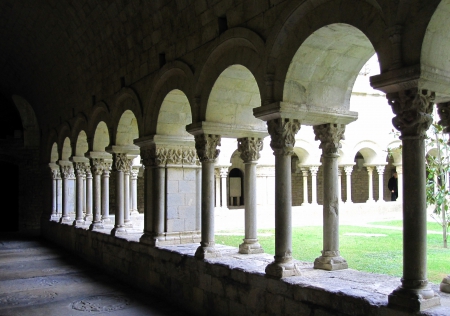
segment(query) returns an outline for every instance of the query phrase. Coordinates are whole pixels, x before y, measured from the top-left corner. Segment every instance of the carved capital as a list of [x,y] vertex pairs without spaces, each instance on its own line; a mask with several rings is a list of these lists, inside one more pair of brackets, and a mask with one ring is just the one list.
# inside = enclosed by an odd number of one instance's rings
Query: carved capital
[[131,174],[131,179],[133,180],[137,180],[139,172],[139,168],[135,167],[132,167],[130,172]]
[[104,165],[104,160],[102,159],[97,158],[93,158],[92,161],[92,172],[96,175],[101,175],[105,166]]
[[61,174],[63,179],[68,179],[72,180],[75,179],[75,174],[73,166],[64,165],[62,166],[61,167]]
[[346,174],[347,175],[351,175],[351,174],[353,170],[353,166],[346,166],[345,165],[344,170]]
[[293,148],[295,144],[295,134],[299,131],[300,127],[300,123],[298,120],[286,119],[277,119],[273,120],[267,121],[268,131],[271,137],[271,141],[270,145],[273,150],[275,155],[293,155]]
[[314,167],[310,167],[309,169],[312,176],[316,176],[318,172],[319,167],[317,166],[312,166]]
[[54,169],[52,168],[51,170],[52,174],[52,178],[56,180],[62,179],[61,178],[61,173],[59,169]]
[[85,169],[86,167],[84,162],[75,162],[74,164],[77,177],[82,177],[82,178],[86,176],[86,171]]
[[226,178],[228,175],[228,167],[222,167],[220,170],[220,177],[222,178]]
[[385,166],[383,165],[379,165],[381,166],[376,166],[377,173],[380,175],[384,174]]
[[434,93],[426,90],[417,91],[419,90],[415,88],[392,93],[388,93],[387,96],[388,101],[392,108],[393,112],[396,116],[392,120],[394,127],[401,132],[401,140],[405,137],[417,137],[424,138],[427,130],[431,124],[432,120],[431,114],[433,109],[433,103],[435,95]]
[[200,134],[195,136],[195,146],[200,162],[206,162],[208,161],[213,162],[218,156],[221,151],[215,148],[221,145],[221,136],[217,135],[207,134]]
[[257,161],[260,157],[260,152],[263,148],[263,144],[262,139],[258,138],[238,138],[238,151],[240,152],[240,156],[244,163],[248,163],[253,161]]
[[324,156],[330,155],[333,156],[338,156],[338,149],[342,147],[340,141],[344,139],[345,125],[341,124],[324,124],[313,126],[315,136],[315,140],[320,140],[320,144],[319,148],[321,148]]
[[130,168],[131,164],[131,160],[127,158],[127,154],[125,153],[116,153],[114,156],[114,166],[116,171],[119,171],[124,172]]

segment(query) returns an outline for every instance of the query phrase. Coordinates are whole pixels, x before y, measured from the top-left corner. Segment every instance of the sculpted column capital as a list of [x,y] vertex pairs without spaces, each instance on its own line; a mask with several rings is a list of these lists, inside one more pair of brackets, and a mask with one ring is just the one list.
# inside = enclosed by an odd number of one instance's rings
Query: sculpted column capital
[[380,175],[384,173],[385,167],[385,165],[379,165],[377,166],[376,167],[377,173]]
[[213,162],[218,156],[221,151],[215,148],[221,145],[221,135],[204,134],[195,135],[195,146],[200,162]]
[[71,180],[75,179],[75,172],[73,166],[67,165],[63,165],[61,166],[61,170],[62,178],[65,179]]
[[131,164],[131,160],[127,158],[127,154],[125,153],[116,153],[114,156],[114,166],[116,171],[119,171],[124,172],[130,168]]
[[139,167],[132,167],[130,171],[132,181],[133,180],[137,180],[139,172]]
[[91,158],[92,164],[92,172],[96,175],[101,175],[103,172],[104,167],[105,169],[104,160],[105,159],[98,158],[93,158],[92,160]]
[[74,162],[74,163],[76,174],[79,178],[80,177],[84,178],[86,175],[86,171],[85,169],[86,167],[84,162]]
[[433,103],[435,96],[434,92],[413,88],[393,93],[388,93],[386,96],[395,116],[392,120],[394,127],[401,132],[401,139],[407,138],[425,138],[428,129],[432,122],[431,114],[433,109]]
[[258,138],[250,138],[246,137],[248,138],[238,138],[238,150],[240,153],[240,157],[244,162],[245,163],[256,162],[260,157],[260,152],[263,148],[263,144],[262,139]]
[[310,167],[309,168],[310,172],[312,176],[316,176],[318,172],[319,166],[312,166]]
[[282,119],[281,118],[267,121],[268,131],[271,137],[270,145],[275,155],[292,155],[295,144],[295,134],[299,131],[300,127],[300,121],[293,119]]
[[228,175],[228,167],[222,167],[220,170],[220,177],[222,178],[226,178]]
[[51,170],[52,174],[52,178],[56,180],[62,179],[61,178],[61,173],[59,169],[58,167],[58,169],[52,168]]
[[351,175],[351,174],[353,170],[353,165],[347,165],[349,166],[344,166],[344,170],[347,175]]
[[345,125],[341,124],[323,124],[321,125],[317,125],[313,126],[314,131],[315,135],[315,140],[320,140],[320,144],[319,148],[322,148],[322,156],[337,157],[338,155],[338,149],[342,147],[340,141],[344,139]]

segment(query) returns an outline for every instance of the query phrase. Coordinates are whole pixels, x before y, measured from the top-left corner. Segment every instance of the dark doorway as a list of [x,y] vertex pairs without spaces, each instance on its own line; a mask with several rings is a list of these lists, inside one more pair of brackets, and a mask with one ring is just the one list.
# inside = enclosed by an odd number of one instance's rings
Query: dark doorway
[[240,208],[244,205],[243,182],[243,173],[240,169],[236,168],[235,168],[230,171],[229,176],[229,193],[230,199],[229,208]]

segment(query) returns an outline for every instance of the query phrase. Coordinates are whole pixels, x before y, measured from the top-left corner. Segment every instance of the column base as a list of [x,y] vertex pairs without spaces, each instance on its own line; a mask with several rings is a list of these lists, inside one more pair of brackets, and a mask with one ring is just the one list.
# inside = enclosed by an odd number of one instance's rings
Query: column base
[[440,298],[432,289],[427,286],[421,289],[405,289],[401,286],[394,290],[388,297],[388,306],[393,308],[398,309],[405,311],[416,312],[422,311],[436,306],[440,306]]
[[108,217],[102,217],[102,222],[105,224],[110,224],[112,222],[110,218]]
[[136,210],[132,210],[131,212],[131,216],[134,216],[139,215],[139,212]]
[[151,233],[144,232],[144,234],[140,237],[139,242],[153,247],[158,246],[158,238]]
[[103,229],[105,228],[102,222],[92,222],[91,225],[90,225],[88,230],[92,231],[95,230],[99,229]]
[[73,223],[70,217],[68,216],[66,217],[62,217],[59,219],[59,223],[64,224],[71,224]]
[[59,221],[60,217],[56,214],[50,216],[50,221]]
[[198,247],[195,253],[195,257],[199,259],[205,259],[221,257],[221,253],[213,246],[215,245],[203,246],[202,245]]
[[131,220],[127,221],[124,223],[124,225],[127,229],[128,228],[133,228],[133,224]]
[[116,227],[118,226],[114,227],[111,231],[111,235],[114,236],[122,235],[127,234],[127,232],[124,226]]
[[93,215],[86,215],[84,218],[85,222],[88,222],[93,221]]
[[82,219],[80,220],[74,220],[73,222],[73,226],[75,226],[79,227],[84,225],[85,223],[86,222]]
[[265,272],[267,276],[275,278],[283,278],[302,275],[301,274],[300,269],[298,265],[293,262],[291,258],[286,262],[279,262],[275,261],[266,266]]
[[259,244],[257,239],[243,239],[244,242],[243,243],[239,245],[239,253],[244,254],[251,254],[264,253],[264,251],[260,244]]
[[443,279],[440,285],[440,291],[447,293],[450,293],[450,275],[449,275]]
[[346,260],[342,257],[340,256],[340,252],[338,251],[322,251],[322,256],[319,257],[315,259],[314,264],[314,269],[320,269],[330,271],[346,269],[348,269],[348,264]]

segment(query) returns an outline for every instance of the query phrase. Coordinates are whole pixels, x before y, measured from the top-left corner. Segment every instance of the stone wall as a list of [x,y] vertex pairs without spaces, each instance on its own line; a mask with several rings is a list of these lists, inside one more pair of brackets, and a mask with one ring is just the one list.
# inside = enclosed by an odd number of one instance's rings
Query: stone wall
[[[175,247],[152,248],[137,242],[139,235],[120,238],[71,226],[44,221],[42,230],[45,238],[76,254],[85,260],[119,279],[152,295],[168,300],[173,304],[195,315],[319,315],[324,316],[343,315],[410,315],[404,312],[387,309],[387,294],[398,285],[398,279],[390,277],[359,272],[352,270],[330,272],[312,269],[312,264],[298,262],[305,276],[279,280],[266,277],[264,273],[264,266],[271,261],[273,257],[266,254],[254,255],[238,255],[236,248],[222,246],[223,257],[211,260],[197,260],[193,255],[198,244],[191,244]],[[378,289],[373,288],[374,279]]]

